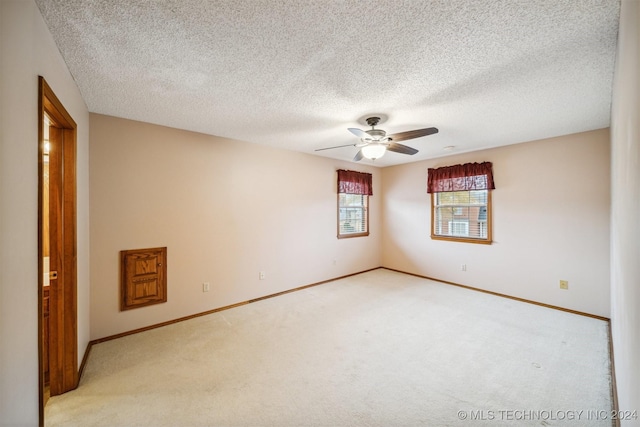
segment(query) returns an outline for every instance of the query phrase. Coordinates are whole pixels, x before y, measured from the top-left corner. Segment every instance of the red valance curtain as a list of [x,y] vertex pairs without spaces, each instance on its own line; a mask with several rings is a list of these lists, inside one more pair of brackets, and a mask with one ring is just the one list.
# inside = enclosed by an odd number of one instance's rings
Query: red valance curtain
[[492,162],[485,162],[481,163],[470,163],[437,168],[428,168],[427,193],[431,193],[461,191],[495,189],[492,172]]
[[338,170],[338,193],[357,194],[373,196],[372,187],[372,174],[346,170]]

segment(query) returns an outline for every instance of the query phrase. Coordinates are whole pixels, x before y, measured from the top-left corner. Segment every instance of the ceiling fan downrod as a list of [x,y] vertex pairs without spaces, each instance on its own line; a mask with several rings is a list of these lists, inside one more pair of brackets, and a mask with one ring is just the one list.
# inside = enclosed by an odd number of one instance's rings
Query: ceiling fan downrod
[[385,139],[386,133],[383,129],[375,129],[375,126],[379,123],[380,119],[379,117],[370,117],[366,119],[367,124],[373,128],[364,132],[372,138],[366,137],[360,139],[366,143],[371,142],[371,140],[376,141],[381,141],[381,142]]

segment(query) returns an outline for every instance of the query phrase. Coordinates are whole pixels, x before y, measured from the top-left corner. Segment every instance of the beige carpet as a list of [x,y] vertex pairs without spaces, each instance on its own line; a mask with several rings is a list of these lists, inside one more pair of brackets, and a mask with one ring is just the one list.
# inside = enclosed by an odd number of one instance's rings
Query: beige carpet
[[611,410],[608,326],[606,322],[381,269],[93,346],[79,389],[50,399],[45,414],[46,426],[497,426],[505,425],[558,426],[611,426],[607,413]]

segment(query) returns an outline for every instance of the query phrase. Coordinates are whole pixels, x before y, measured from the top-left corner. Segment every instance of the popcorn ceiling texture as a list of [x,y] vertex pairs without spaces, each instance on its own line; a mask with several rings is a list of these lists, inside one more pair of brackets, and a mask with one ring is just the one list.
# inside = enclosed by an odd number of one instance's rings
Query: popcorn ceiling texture
[[[413,156],[389,152],[374,164],[383,166],[601,128],[609,126],[612,82],[618,28],[619,0],[373,0],[364,2],[335,0],[136,0],[35,0],[91,112],[104,114],[348,160],[358,151],[354,146],[313,153],[318,148],[359,142],[347,131],[348,127],[368,128],[363,120],[372,114],[381,114],[385,120],[378,127],[392,133],[433,126],[440,128],[439,134],[404,142],[421,151]],[[454,145],[453,153],[442,149]]]

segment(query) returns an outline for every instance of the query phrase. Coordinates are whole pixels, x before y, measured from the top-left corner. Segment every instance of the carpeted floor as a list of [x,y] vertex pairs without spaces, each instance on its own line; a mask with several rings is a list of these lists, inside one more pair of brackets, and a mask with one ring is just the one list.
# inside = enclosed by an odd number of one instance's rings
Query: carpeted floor
[[610,426],[611,397],[607,322],[380,269],[93,346],[79,389],[50,399],[45,411],[46,426],[498,426],[506,425],[557,426]]

